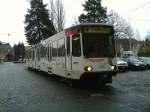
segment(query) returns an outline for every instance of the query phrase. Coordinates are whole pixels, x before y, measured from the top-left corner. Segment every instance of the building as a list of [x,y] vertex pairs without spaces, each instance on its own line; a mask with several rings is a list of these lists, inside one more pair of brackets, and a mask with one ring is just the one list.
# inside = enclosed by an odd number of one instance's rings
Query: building
[[137,54],[139,49],[142,45],[142,42],[132,38],[131,40],[131,50],[130,48],[130,41],[129,43],[130,40],[127,38],[120,38],[119,40],[118,38],[116,42],[117,46],[116,44],[117,50],[119,53],[120,54],[122,54],[123,51],[129,51],[130,50],[134,52],[136,54]]
[[12,53],[12,49],[9,43],[5,43],[0,41],[0,59],[6,60],[7,62],[7,58],[6,57],[8,53]]

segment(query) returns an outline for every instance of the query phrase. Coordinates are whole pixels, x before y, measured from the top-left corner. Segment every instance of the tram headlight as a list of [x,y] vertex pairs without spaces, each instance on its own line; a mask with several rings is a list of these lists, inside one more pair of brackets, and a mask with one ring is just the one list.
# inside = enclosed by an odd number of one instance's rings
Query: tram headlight
[[85,66],[84,70],[87,71],[92,71],[94,69],[90,66]]
[[111,70],[117,70],[117,66],[113,65],[112,67],[111,65]]

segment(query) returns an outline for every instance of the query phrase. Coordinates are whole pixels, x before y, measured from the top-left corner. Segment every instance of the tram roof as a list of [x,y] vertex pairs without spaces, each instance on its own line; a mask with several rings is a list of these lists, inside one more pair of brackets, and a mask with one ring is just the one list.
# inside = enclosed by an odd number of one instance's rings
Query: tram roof
[[[53,37],[57,35],[57,36],[60,35],[66,31],[73,30],[77,28],[81,28],[95,26],[108,27],[112,27],[114,26],[109,24],[95,23],[80,23],[82,24],[78,24],[65,29],[65,30],[62,31],[57,33],[58,34],[55,34],[49,37]],[[42,41],[37,44],[31,47],[38,47],[39,45]],[[43,41],[48,41],[52,38],[48,38]]]
[[78,24],[65,29],[66,31],[69,30],[76,28],[84,27],[88,27],[87,26],[89,27],[92,26],[96,26],[109,27],[113,27],[113,25],[109,24],[95,23],[80,23],[82,24]]

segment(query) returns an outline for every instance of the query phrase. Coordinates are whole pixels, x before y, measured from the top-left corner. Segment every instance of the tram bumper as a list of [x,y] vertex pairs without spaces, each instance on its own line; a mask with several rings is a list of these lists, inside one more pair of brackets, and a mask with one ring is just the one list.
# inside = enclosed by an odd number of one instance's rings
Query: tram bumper
[[93,76],[97,77],[102,76],[106,76],[111,75],[112,76],[116,76],[117,71],[104,71],[98,72],[93,71],[89,72],[85,72],[81,75],[84,76],[90,76],[95,77]]
[[83,80],[95,80],[93,81],[98,80],[103,83],[112,83],[112,77],[115,76],[116,76],[117,71],[102,71],[100,72],[85,72],[82,74],[80,79]]

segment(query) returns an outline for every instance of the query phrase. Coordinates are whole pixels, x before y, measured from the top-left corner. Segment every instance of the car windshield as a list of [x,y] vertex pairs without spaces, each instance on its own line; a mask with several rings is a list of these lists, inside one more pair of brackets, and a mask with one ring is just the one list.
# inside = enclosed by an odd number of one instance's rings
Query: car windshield
[[114,42],[113,37],[108,34],[92,33],[83,33],[83,53],[85,57],[93,57],[91,58],[103,57],[110,56],[110,57],[114,55],[115,54],[114,47]]
[[122,59],[118,58],[117,57],[117,61],[124,61]]

